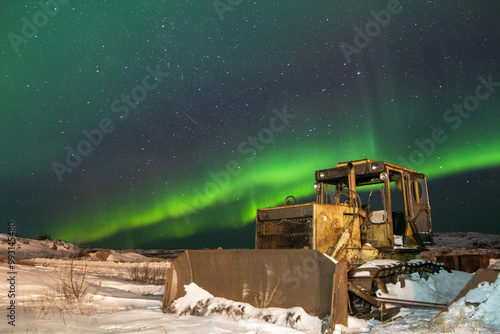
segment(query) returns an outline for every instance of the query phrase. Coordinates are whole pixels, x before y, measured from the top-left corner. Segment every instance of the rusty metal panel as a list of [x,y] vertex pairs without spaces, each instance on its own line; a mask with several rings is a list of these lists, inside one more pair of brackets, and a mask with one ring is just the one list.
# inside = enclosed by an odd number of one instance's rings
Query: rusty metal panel
[[365,227],[366,231],[366,242],[367,242],[374,247],[380,248],[381,247],[393,247],[392,241],[392,234],[390,234],[388,230],[390,229],[390,224],[386,223],[379,224],[367,223]]
[[297,218],[293,219],[282,219],[271,221],[258,221],[256,228],[256,249],[290,249],[294,248],[298,249],[303,248],[313,248],[313,233],[312,218]]
[[314,232],[315,238],[314,249],[316,249],[323,253],[327,253],[329,249],[335,245],[345,227],[344,216],[344,210],[342,206],[327,204],[314,204]]
[[191,267],[189,258],[189,254],[186,250],[172,262],[171,267],[167,271],[166,275],[165,288],[163,299],[163,309],[165,312],[165,307],[169,305],[172,301],[180,297],[185,295],[184,284],[193,280],[192,275]]
[[350,248],[346,249],[346,259],[351,267],[356,267],[364,263],[377,259],[381,259],[385,258],[376,248],[368,246],[364,246],[360,248]]
[[336,324],[347,326],[348,324],[348,305],[349,301],[348,290],[348,266],[346,261],[342,260],[337,263],[336,269],[334,275],[333,282],[333,286],[331,308],[331,320],[330,327],[334,330]]
[[464,255],[460,255],[460,264],[461,268],[460,270],[467,272],[473,273],[479,269],[486,269],[489,265],[489,260],[490,256],[488,255],[479,254],[475,255],[470,254],[472,255],[462,254]]
[[256,224],[256,249],[288,249],[313,248],[313,220],[312,216],[313,208],[313,204],[300,204],[302,205],[285,206],[273,208],[260,209],[257,213]]
[[340,163],[334,168],[325,169],[316,171],[315,176],[316,181],[321,182],[338,182],[347,181],[350,168],[349,166],[354,166],[354,173],[356,177],[367,177],[371,176],[376,177],[383,171],[384,167],[384,161],[374,161],[367,159],[363,160],[355,161],[344,163]]
[[254,250],[237,249],[233,250],[188,250],[172,262],[172,273],[167,275],[165,296],[163,302],[163,310],[174,300],[185,295],[184,286],[193,282],[215,296],[237,301],[248,303],[256,307],[278,307],[289,308],[297,306],[303,307],[307,313],[323,317],[330,314],[333,278],[336,266],[334,262],[316,250],[299,249],[291,250]]
[[422,258],[431,260],[435,262],[442,263],[443,263],[451,269],[456,270],[460,270],[460,266],[459,262],[458,255],[445,255],[447,256],[442,256],[422,257]]
[[297,205],[285,206],[271,208],[261,209],[257,210],[257,217],[259,221],[273,220],[282,219],[297,218],[312,217],[312,204],[301,204]]
[[432,231],[430,206],[426,204],[416,203],[412,203],[413,206],[412,215],[415,219],[415,224],[417,228],[419,233],[426,233]]
[[486,254],[453,254],[449,255],[428,256],[424,258],[437,262],[446,264],[450,269],[473,273],[480,269],[485,269],[489,267],[490,261],[490,255]]

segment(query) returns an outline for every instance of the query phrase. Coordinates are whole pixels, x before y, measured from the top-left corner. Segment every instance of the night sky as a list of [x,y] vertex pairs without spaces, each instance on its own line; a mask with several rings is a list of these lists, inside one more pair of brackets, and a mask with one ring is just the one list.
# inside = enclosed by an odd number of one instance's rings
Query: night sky
[[428,175],[433,224],[435,232],[466,230],[500,234],[498,187],[500,167],[500,7],[496,1],[253,1],[236,0],[180,1],[79,1],[75,0],[23,1],[4,0],[0,6],[0,97],[2,118],[0,124],[0,232],[5,233],[8,221],[15,221],[19,236],[35,238],[44,232],[55,238],[109,248],[253,247],[255,209],[280,204],[290,194],[302,202],[314,200],[314,171],[334,166],[339,162],[366,158],[404,165]]

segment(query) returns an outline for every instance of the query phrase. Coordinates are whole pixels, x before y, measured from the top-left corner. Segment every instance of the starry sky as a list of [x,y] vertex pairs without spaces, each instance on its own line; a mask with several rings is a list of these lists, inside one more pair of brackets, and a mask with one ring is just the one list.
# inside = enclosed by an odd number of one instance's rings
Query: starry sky
[[78,1],[74,0],[22,1],[5,0],[0,5],[0,95],[2,119],[0,125],[0,233],[12,219],[20,236],[36,238],[40,234],[97,247],[126,248],[253,247],[255,209],[280,204],[290,194],[302,202],[314,200],[314,172],[340,162],[366,158],[400,164],[428,175],[434,232],[469,230],[500,234],[499,207],[497,202],[500,161],[500,19],[500,6],[494,1],[293,1],[210,0],[206,1]]

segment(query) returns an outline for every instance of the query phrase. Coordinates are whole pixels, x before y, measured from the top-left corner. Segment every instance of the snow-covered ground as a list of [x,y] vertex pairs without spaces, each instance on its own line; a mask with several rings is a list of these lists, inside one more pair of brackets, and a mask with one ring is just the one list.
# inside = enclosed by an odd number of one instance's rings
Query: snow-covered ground
[[[194,284],[187,286],[187,295],[177,301],[173,306],[175,313],[166,314],[162,312],[163,275],[170,265],[168,260],[152,259],[132,252],[126,253],[103,251],[85,259],[70,259],[76,251],[72,245],[60,242],[19,239],[16,248],[16,259],[29,259],[16,263],[13,270],[6,261],[6,235],[0,235],[1,279],[4,283],[0,284],[0,303],[1,307],[0,328],[1,333],[200,333],[322,333],[322,320],[305,313],[301,308],[285,309],[257,309],[251,306],[214,297]],[[363,332],[388,333],[408,332],[425,333],[437,333],[448,331],[463,333],[500,331],[500,279],[492,284],[482,284],[450,307],[449,311],[433,319],[440,311],[404,308],[389,322],[381,323],[375,319],[365,320],[349,317],[349,327],[337,327],[336,332],[358,333]],[[408,276],[403,287],[400,282],[388,285],[388,294],[378,294],[385,297],[441,303],[447,303],[453,300],[472,275],[467,273],[455,271],[450,273],[443,271],[422,279],[417,273]],[[160,273],[160,280],[155,284],[142,284],[131,279],[135,268],[139,272],[146,270]],[[80,299],[65,297],[67,283],[75,283]],[[6,308],[14,303],[15,326],[10,325],[8,315],[13,311]],[[16,281],[11,285],[8,281],[13,275]],[[191,313],[208,314],[204,316],[186,315]]]

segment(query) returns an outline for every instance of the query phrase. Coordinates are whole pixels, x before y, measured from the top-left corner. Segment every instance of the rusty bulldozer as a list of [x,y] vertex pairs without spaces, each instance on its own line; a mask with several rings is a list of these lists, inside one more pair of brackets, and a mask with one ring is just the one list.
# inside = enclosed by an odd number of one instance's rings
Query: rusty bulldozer
[[[256,307],[278,307],[287,308],[299,306],[310,314],[320,317],[331,316],[331,326],[338,324],[347,325],[347,316],[375,308],[384,308],[385,301],[375,296],[374,287],[385,290],[385,284],[396,279],[399,274],[417,271],[439,271],[443,265],[428,261],[409,261],[417,258],[425,246],[432,243],[432,229],[429,200],[425,175],[410,169],[385,162],[366,159],[336,164],[338,167],[316,171],[314,187],[317,193],[315,202],[299,204],[293,196],[287,197],[283,206],[256,210],[255,249],[209,250],[187,250],[173,261],[171,268],[167,273],[163,305],[164,312],[174,300],[185,295],[184,286],[193,282],[215,296],[248,303]],[[391,304],[398,302],[391,299]]]

